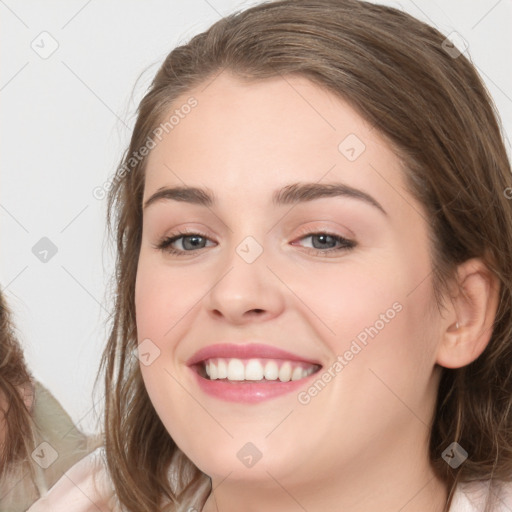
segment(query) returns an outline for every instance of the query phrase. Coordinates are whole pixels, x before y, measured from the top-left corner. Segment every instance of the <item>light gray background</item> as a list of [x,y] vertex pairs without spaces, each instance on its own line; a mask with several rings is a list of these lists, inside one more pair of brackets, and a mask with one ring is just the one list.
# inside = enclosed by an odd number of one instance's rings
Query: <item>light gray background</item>
[[[94,397],[97,407],[93,407],[93,384],[107,333],[106,322],[110,308],[106,288],[112,269],[113,256],[105,235],[105,201],[93,197],[93,190],[108,182],[129,139],[135,109],[158,66],[170,50],[234,10],[257,3],[223,0],[158,1],[94,0],[52,1],[0,0],[0,48],[1,56],[0,99],[2,103],[0,207],[0,283],[12,308],[29,365],[35,377],[52,391],[77,423],[87,432],[97,431],[102,399],[102,386]],[[512,0],[403,1],[382,3],[400,7],[446,33],[457,32],[470,44],[466,52],[479,69],[498,107],[507,135],[508,154],[512,129],[512,30]],[[57,254],[42,263],[31,249],[45,236],[57,247]],[[59,46],[51,56],[44,55],[54,44]]]

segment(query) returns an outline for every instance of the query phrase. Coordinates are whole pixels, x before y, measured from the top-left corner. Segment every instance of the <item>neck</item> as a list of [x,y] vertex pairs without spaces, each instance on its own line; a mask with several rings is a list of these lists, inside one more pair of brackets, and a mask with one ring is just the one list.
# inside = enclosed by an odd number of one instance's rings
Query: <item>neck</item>
[[[237,512],[242,509],[246,512],[299,512],[325,512],[325,510],[341,510],[345,512],[366,512],[373,509],[383,512],[445,512],[448,493],[446,484],[437,478],[429,464],[425,446],[421,450],[421,457],[413,443],[392,446],[385,460],[378,460],[373,454],[363,455],[356,461],[325,470],[303,472],[298,468],[279,476],[270,468],[261,470],[261,477],[249,481],[231,476],[226,477],[212,478],[212,492],[206,502],[202,512]],[[417,463],[424,460],[425,464]]]

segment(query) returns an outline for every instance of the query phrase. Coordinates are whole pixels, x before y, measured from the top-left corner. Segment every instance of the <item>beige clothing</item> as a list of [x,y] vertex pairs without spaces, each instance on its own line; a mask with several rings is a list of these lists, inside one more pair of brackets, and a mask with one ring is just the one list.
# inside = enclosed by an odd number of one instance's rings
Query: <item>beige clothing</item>
[[[6,475],[0,483],[0,511],[5,512],[24,512],[39,498],[47,493],[69,468],[82,459],[100,444],[100,439],[87,436],[77,429],[72,420],[52,394],[38,382],[34,382],[34,399],[31,411],[35,426],[35,448],[28,461],[14,468],[10,468]],[[33,476],[29,469],[33,467]]]

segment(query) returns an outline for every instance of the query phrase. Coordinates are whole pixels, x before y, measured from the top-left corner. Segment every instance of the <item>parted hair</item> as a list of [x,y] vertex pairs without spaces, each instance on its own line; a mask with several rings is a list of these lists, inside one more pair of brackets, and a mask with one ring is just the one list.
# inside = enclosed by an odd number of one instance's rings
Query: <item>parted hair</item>
[[[109,339],[102,360],[106,399],[105,425],[107,463],[119,501],[128,511],[145,512],[160,510],[178,511],[201,488],[209,492],[207,477],[180,451],[158,417],[147,394],[136,359],[131,354],[137,343],[134,298],[136,274],[142,231],[142,203],[146,157],[134,164],[129,159],[143,147],[153,131],[169,114],[177,98],[229,71],[244,80],[261,80],[272,77],[302,76],[346,101],[386,139],[401,162],[409,191],[425,207],[430,224],[431,284],[440,314],[458,265],[471,258],[481,258],[499,280],[499,305],[488,347],[474,362],[460,369],[443,369],[430,434],[430,463],[449,490],[448,509],[457,483],[474,480],[509,481],[512,477],[512,203],[506,192],[512,184],[511,172],[496,107],[470,59],[445,43],[446,35],[400,10],[357,0],[281,0],[262,3],[224,17],[202,33],[172,50],[163,62],[139,106],[130,143],[123,156],[108,197],[109,225],[114,235],[117,252],[115,280],[115,306]],[[465,463],[454,469],[442,459],[442,452],[455,440],[469,453]]]

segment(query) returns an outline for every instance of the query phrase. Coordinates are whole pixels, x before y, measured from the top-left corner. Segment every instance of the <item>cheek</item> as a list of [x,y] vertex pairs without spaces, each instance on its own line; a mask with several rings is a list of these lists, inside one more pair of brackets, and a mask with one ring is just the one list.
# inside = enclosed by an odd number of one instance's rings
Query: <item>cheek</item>
[[[318,426],[326,437],[332,436],[333,442],[343,433],[348,439],[373,438],[399,431],[405,423],[418,421],[411,410],[427,424],[430,417],[435,383],[432,378],[435,356],[435,330],[425,312],[429,310],[431,297],[427,281],[410,293],[417,283],[412,269],[410,274],[393,272],[384,265],[376,272],[331,273],[328,287],[310,280],[308,298],[316,297],[315,302],[307,302],[312,310],[321,312],[323,320],[334,333],[324,334],[323,339],[330,351],[332,363],[322,370],[326,385],[315,384],[299,397],[304,424],[313,416],[323,424]],[[323,326],[318,330],[326,331]]]
[[186,403],[187,397],[182,387],[176,384],[176,380],[181,381],[181,377],[177,375],[174,355],[177,342],[185,333],[186,313],[190,308],[191,295],[184,286],[183,272],[180,279],[177,271],[166,268],[152,255],[142,250],[139,259],[135,289],[136,322],[138,343],[144,346],[144,351],[150,354],[148,364],[141,359],[140,370],[147,391],[154,408],[171,435],[180,435],[172,431],[177,411]]
[[[362,264],[355,259],[342,261],[338,264],[326,264],[313,266],[309,269],[305,267],[300,273],[293,269],[281,273],[280,277],[302,302],[301,307],[310,324],[317,326],[319,336],[329,344],[333,352],[337,353],[344,348],[344,341],[352,339],[376,323],[379,332],[398,316],[396,310],[404,305],[407,286],[403,275],[398,275],[393,265],[384,258],[367,264]],[[383,324],[382,316],[384,314],[386,322]],[[359,337],[364,340],[364,333]],[[282,270],[286,271],[286,266]]]
[[170,340],[176,338],[175,333],[179,331],[180,324],[185,324],[186,315],[191,312],[203,293],[203,289],[207,280],[197,275],[197,271],[187,271],[186,267],[178,268],[171,268],[161,264],[157,258],[141,253],[137,273],[135,293],[136,323],[139,343],[144,339],[149,338],[163,349],[165,338],[168,344]]
[[378,365],[389,378],[406,379],[421,371],[426,382],[429,378],[434,364],[437,341],[437,333],[435,320],[431,314],[433,298],[429,276],[430,270],[428,255],[416,253],[414,248],[404,248],[389,255],[381,253],[371,261],[363,262],[349,259],[338,266],[334,264],[318,265],[313,269],[293,275],[292,270],[281,276],[298,297],[304,298],[307,308],[303,307],[304,314],[309,318],[309,324],[315,326],[317,337],[322,339],[333,361],[340,355],[347,353],[350,364],[367,373],[371,365]]
[[363,416],[367,416],[369,421],[376,421],[380,418],[392,425],[397,417],[407,421],[411,416],[409,407],[428,423],[435,381],[433,377],[437,339],[436,323],[430,314],[433,298],[430,286],[430,280],[426,279],[418,286],[422,279],[417,277],[428,275],[427,267],[411,265],[407,266],[402,262],[388,268],[380,268],[381,272],[357,276],[362,286],[357,287],[355,282],[351,283],[351,289],[357,291],[352,303],[347,302],[347,307],[337,324],[337,331],[342,334],[338,337],[337,354],[343,354],[346,360],[351,358],[343,372],[345,385],[350,395],[345,399]]

